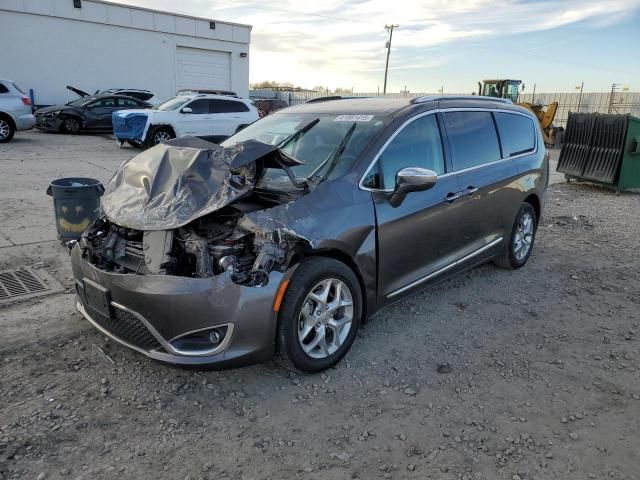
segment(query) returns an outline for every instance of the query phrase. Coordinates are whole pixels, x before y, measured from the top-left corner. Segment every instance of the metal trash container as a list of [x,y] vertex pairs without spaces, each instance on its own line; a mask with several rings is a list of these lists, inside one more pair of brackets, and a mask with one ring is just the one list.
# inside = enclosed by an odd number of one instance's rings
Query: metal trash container
[[46,193],[53,198],[58,237],[61,241],[78,240],[84,231],[97,217],[100,204],[100,198],[105,190],[102,184],[97,179],[72,177],[53,180],[47,189]]
[[558,162],[557,171],[565,174],[567,180],[574,178],[608,186],[618,191],[640,191],[640,119],[629,115],[601,114],[594,113],[590,114],[570,113],[568,119],[564,142]]

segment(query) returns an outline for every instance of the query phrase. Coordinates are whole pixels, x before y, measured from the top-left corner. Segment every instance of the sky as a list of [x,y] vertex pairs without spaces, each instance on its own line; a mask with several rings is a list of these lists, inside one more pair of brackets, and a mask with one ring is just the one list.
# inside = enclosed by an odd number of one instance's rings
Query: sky
[[287,82],[307,88],[323,85],[329,88],[352,88],[357,92],[373,92],[383,88],[387,33],[385,24],[399,24],[393,34],[389,67],[387,92],[397,92],[406,89],[412,92],[470,93],[477,89],[477,81],[488,78],[510,78],[523,80],[528,93],[535,87],[537,92],[572,92],[584,81],[584,92],[609,91],[612,83],[618,83],[632,91],[640,91],[640,0],[324,0],[320,2],[281,0],[277,2],[233,0],[119,0],[124,3],[219,20],[252,25],[250,56],[250,79],[251,83],[267,80]]

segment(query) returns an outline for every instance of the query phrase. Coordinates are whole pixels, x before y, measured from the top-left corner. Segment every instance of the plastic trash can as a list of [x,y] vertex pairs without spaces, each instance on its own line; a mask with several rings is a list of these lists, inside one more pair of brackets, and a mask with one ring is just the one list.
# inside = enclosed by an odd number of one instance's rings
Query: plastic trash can
[[64,242],[71,240],[78,240],[83,232],[99,215],[100,198],[105,190],[102,184],[97,179],[72,177],[53,180],[47,189],[46,193],[53,198],[56,224],[59,239]]

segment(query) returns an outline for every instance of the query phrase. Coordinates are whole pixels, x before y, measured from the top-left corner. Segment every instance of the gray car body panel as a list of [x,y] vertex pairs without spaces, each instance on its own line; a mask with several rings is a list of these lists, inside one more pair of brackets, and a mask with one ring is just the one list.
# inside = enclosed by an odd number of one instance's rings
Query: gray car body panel
[[[399,207],[389,205],[390,192],[363,188],[361,180],[391,135],[410,119],[422,114],[438,114],[447,109],[497,109],[534,117],[524,109],[510,104],[480,100],[433,100],[421,103],[394,100],[368,99],[364,100],[343,100],[292,107],[273,115],[286,115],[295,111],[312,113],[361,114],[385,112],[392,119],[363,152],[344,176],[318,184],[308,193],[289,203],[245,214],[238,225],[247,231],[263,232],[283,231],[304,241],[309,247],[308,255],[330,256],[344,262],[354,270],[362,284],[366,317],[426,286],[487,260],[498,254],[509,237],[516,213],[525,199],[534,197],[541,212],[548,179],[548,167],[541,135],[536,125],[537,145],[535,151],[475,168],[467,172],[444,174],[431,190],[409,193]],[[139,275],[107,273],[89,264],[75,247],[71,258],[77,286],[87,277],[112,291],[113,300],[143,315],[166,340],[188,332],[222,323],[236,324],[234,335],[226,351],[207,359],[145,353],[154,358],[175,363],[209,363],[223,366],[264,360],[273,354],[277,317],[273,310],[274,300],[282,281],[292,278],[299,259],[295,258],[284,273],[271,271],[266,287],[237,286],[226,273],[209,278],[190,278],[161,275]],[[443,201],[446,195],[473,185],[477,191],[450,204]],[[449,149],[445,142],[445,158],[450,169]]]

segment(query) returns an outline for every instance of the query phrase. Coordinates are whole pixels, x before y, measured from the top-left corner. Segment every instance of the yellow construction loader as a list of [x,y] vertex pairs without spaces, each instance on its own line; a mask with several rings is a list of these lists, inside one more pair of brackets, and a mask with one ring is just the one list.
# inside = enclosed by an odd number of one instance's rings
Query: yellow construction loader
[[508,99],[514,103],[527,109],[534,113],[538,119],[542,132],[545,144],[554,144],[555,140],[555,131],[553,127],[553,123],[558,107],[558,102],[554,101],[548,105],[536,104],[528,102],[518,102],[520,90],[524,91],[524,85],[521,80],[503,79],[496,80],[484,80],[478,83],[479,88],[478,93],[480,95]]

